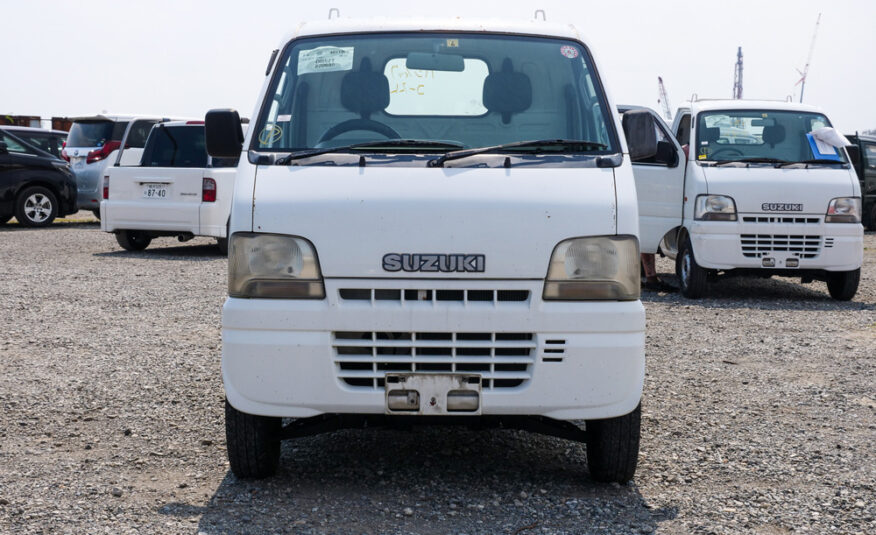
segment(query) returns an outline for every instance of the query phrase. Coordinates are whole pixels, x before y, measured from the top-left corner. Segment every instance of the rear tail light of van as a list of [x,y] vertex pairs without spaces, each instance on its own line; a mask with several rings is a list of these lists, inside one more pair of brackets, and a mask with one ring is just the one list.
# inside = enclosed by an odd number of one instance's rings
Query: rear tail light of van
[[[66,148],[62,148],[61,153],[61,157],[68,162],[70,162],[70,158],[67,153],[66,150]],[[64,147],[66,144],[66,142],[64,142]]]
[[202,202],[215,202],[217,190],[216,189],[216,183],[214,179],[204,177],[202,184]]
[[104,199],[108,199],[109,197],[109,176],[107,175],[103,177],[103,193],[102,198]]
[[121,141],[108,141],[99,149],[90,151],[87,155],[86,159],[86,163],[90,164],[104,159],[110,155],[115,150],[119,149],[121,145]]

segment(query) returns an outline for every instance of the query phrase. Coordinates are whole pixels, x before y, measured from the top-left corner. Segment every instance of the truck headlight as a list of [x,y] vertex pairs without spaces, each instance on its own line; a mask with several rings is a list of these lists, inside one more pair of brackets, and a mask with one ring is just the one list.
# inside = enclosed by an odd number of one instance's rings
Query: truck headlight
[[825,219],[826,223],[861,223],[861,199],[857,197],[841,197],[832,199],[829,203]]
[[276,234],[254,233],[235,233],[230,238],[229,249],[228,292],[231,297],[260,298],[321,299],[325,297],[324,285],[314,247],[308,240],[298,237]]
[[732,197],[721,195],[700,195],[696,198],[694,220],[717,221],[736,221],[737,219],[735,202]]
[[635,236],[619,235],[568,239],[559,243],[553,251],[544,288],[543,299],[548,300],[637,300],[640,295],[640,261],[638,240]]

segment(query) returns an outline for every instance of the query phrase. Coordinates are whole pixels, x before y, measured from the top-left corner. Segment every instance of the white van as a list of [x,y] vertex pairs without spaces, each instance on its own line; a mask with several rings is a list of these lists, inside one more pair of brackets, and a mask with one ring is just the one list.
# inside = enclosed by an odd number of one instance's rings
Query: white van
[[[633,163],[640,209],[642,252],[661,251],[675,259],[682,294],[692,299],[706,295],[709,283],[722,276],[797,277],[803,281],[824,280],[833,299],[850,300],[857,291],[863,259],[863,235],[860,186],[845,150],[821,140],[832,126],[829,118],[817,107],[797,103],[747,100],[694,100],[689,107],[678,110],[671,134],[657,117],[659,155]],[[682,151],[682,146],[689,146],[689,159]]]
[[[303,25],[273,54],[249,133],[243,139],[237,111],[213,110],[206,117],[207,151],[215,157],[239,157],[230,227],[228,294],[222,317],[222,367],[226,396],[226,430],[230,467],[238,477],[264,477],[277,470],[280,440],[344,427],[440,422],[523,428],[586,442],[591,477],[606,482],[632,479],[638,458],[640,410],[644,373],[644,309],[640,301],[638,217],[633,173],[621,126],[589,47],[573,27],[566,25],[464,21],[340,21]],[[651,116],[639,114],[642,143],[630,149],[641,159],[657,152]],[[585,430],[573,422],[586,419]]]

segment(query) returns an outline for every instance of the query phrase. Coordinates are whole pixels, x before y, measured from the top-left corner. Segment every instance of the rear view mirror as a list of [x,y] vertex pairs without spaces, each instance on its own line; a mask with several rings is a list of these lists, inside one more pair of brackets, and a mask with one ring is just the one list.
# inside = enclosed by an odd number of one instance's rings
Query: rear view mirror
[[630,110],[623,114],[622,124],[627,142],[630,157],[633,162],[648,159],[654,157],[658,152],[656,131],[657,125],[655,120],[648,110]]
[[239,113],[232,109],[215,109],[208,112],[205,118],[205,130],[207,151],[210,156],[221,158],[235,158],[240,156],[244,138]]
[[462,55],[412,52],[407,56],[405,65],[407,69],[420,70],[461,72],[464,71],[464,60]]
[[8,148],[6,143],[4,142],[0,142],[0,154],[8,154]]

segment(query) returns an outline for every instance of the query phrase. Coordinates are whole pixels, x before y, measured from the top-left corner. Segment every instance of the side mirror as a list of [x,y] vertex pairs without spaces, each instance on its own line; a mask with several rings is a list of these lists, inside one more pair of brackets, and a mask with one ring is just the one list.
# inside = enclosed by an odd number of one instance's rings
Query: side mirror
[[7,154],[8,154],[8,147],[6,143],[4,142],[0,142],[0,155]]
[[239,115],[237,111],[232,109],[215,109],[207,112],[205,119],[205,130],[207,151],[210,156],[221,158],[235,158],[240,156],[244,138]]
[[623,114],[622,124],[627,142],[631,161],[638,161],[653,158],[658,152],[656,130],[657,126],[656,121],[648,110],[630,110]]

